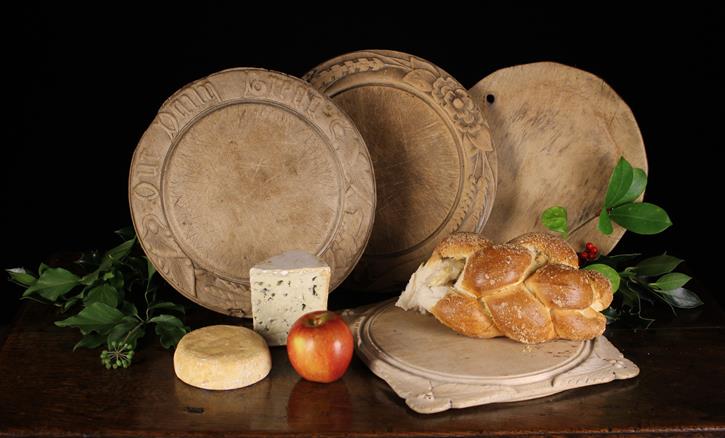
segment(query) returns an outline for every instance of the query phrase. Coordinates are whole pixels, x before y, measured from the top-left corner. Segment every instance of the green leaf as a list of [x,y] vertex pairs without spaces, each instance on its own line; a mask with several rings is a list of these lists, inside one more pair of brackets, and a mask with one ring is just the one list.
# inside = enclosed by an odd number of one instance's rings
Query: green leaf
[[81,329],[85,333],[94,331],[98,333],[106,333],[125,316],[118,310],[101,302],[96,302],[87,306],[76,315],[70,317],[64,320],[55,322],[55,325],[61,327],[73,327]]
[[627,229],[638,234],[648,235],[660,233],[672,225],[670,218],[663,209],[653,204],[647,203],[629,203],[617,207],[611,210],[610,215],[612,220]]
[[91,285],[98,280],[99,275],[100,271],[96,270],[84,276],[80,279],[80,283],[83,285],[89,286]]
[[673,271],[684,260],[665,254],[649,258],[643,260],[634,267],[637,275],[644,276],[655,276],[665,274]]
[[125,316],[122,320],[112,327],[107,336],[106,341],[109,344],[114,341],[120,341],[132,330],[142,323],[135,318],[130,316]]
[[124,259],[131,251],[133,247],[136,242],[136,238],[123,242],[123,243],[113,248],[105,253],[101,262],[99,269],[101,271],[105,271],[112,267],[112,265]]
[[180,327],[184,327],[183,322],[177,317],[172,315],[166,314],[161,314],[150,319],[149,322],[154,323],[168,324]]
[[62,307],[63,311],[63,312],[67,312],[70,309],[76,304],[80,302],[81,300],[82,293],[80,293],[76,295],[69,298],[70,297],[65,297],[66,300]]
[[28,287],[33,285],[38,279],[23,268],[18,267],[18,268],[5,269],[10,276],[11,280],[18,284],[22,286]]
[[40,263],[38,270],[38,275],[41,276],[48,268],[49,270],[49,266],[44,263]]
[[122,240],[127,241],[135,239],[136,236],[134,228],[132,226],[128,226],[115,231],[114,232],[114,233],[121,237]]
[[84,300],[85,305],[87,305],[98,302],[106,304],[111,307],[117,307],[118,303],[118,294],[117,290],[113,287],[107,284],[103,284],[92,289],[91,289]]
[[151,262],[147,257],[145,257],[147,264],[147,281],[150,281],[153,276],[156,272],[156,270],[154,266]]
[[156,334],[160,337],[160,343],[165,348],[169,348],[175,346],[178,342],[188,331],[181,320],[173,315],[163,314],[150,319],[149,322],[152,322],[156,324],[155,329]]
[[704,304],[704,303],[697,294],[685,288],[681,287],[672,290],[660,291],[660,297],[674,307],[688,309],[698,307]]
[[676,272],[663,275],[656,282],[648,284],[649,286],[659,291],[668,291],[677,289],[682,287],[691,280],[691,277],[682,273]]
[[613,227],[611,221],[608,211],[606,209],[602,209],[599,217],[598,226],[599,231],[606,235],[610,235],[613,231]]
[[641,253],[634,253],[630,254],[610,255],[601,255],[596,261],[600,263],[606,264],[614,268],[618,268],[624,264],[632,261],[636,259],[642,255]]
[[564,207],[556,206],[547,209],[542,213],[541,218],[542,224],[549,229],[560,234],[565,240],[568,233],[568,226],[567,211]]
[[143,327],[143,326],[137,329],[129,334],[125,341],[131,345],[132,349],[136,349],[138,339],[143,338],[145,335],[145,331]]
[[608,279],[611,284],[612,292],[616,292],[619,288],[620,284],[620,277],[616,270],[605,264],[597,263],[586,266],[584,269],[598,272],[604,275]]
[[119,307],[119,308],[123,314],[127,315],[136,316],[138,315],[138,311],[135,305],[132,303],[128,301],[124,300]]
[[185,309],[182,305],[171,302],[160,302],[150,305],[148,310],[153,310],[166,309],[184,314],[185,313]]
[[622,296],[622,307],[628,307],[631,311],[635,311],[639,310],[639,293],[628,286],[626,282],[620,285],[622,286],[618,289]]
[[96,348],[103,344],[105,342],[105,338],[103,335],[96,333],[89,333],[84,335],[82,339],[77,343],[73,346],[73,352],[79,348],[87,348],[91,349]]
[[80,278],[74,274],[62,268],[51,268],[45,267],[37,281],[23,293],[23,297],[35,294],[40,296],[54,303],[59,298],[81,283]]
[[623,204],[635,201],[644,191],[647,183],[647,176],[643,169],[635,168],[633,171],[633,175],[632,182],[626,194],[613,206],[617,206]]
[[615,167],[610,178],[604,204],[605,209],[611,208],[617,205],[624,197],[628,192],[633,180],[633,169],[629,162],[622,157],[620,157],[619,161]]

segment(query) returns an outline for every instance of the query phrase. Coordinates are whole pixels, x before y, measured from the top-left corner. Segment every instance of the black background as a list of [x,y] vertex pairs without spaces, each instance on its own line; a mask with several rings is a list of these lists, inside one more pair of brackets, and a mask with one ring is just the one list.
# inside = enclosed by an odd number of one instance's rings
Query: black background
[[[554,11],[547,7],[511,9],[485,8],[474,10],[467,4],[416,4],[420,14],[412,15],[357,5],[349,13],[323,14],[311,7],[304,11],[288,11],[279,3],[266,10],[219,5],[158,8],[26,8],[21,15],[5,16],[10,20],[22,20],[21,33],[11,38],[12,76],[5,89],[21,95],[23,119],[5,130],[18,136],[3,147],[2,267],[24,266],[32,269],[54,251],[105,248],[117,243],[112,231],[130,223],[127,200],[127,171],[135,145],[166,97],[188,82],[225,68],[254,65],[299,76],[326,59],[352,50],[380,48],[410,52],[441,66],[468,88],[495,70],[512,65],[540,61],[556,61],[592,72],[610,84],[632,108],[644,137],[650,168],[646,199],[667,209],[675,225],[661,235],[644,237],[627,234],[615,252],[641,251],[654,255],[665,250],[688,260],[691,272],[722,301],[715,279],[722,259],[720,248],[722,177],[719,155],[722,145],[722,12],[720,7],[690,5],[690,9],[660,9],[641,12],[600,4],[597,10]],[[21,290],[1,281],[3,319],[12,314]]]

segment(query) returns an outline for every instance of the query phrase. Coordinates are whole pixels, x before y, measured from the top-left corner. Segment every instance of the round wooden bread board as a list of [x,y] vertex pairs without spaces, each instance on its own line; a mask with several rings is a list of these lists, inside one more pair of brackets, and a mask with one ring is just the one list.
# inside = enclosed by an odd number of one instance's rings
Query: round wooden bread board
[[482,233],[494,241],[503,242],[527,232],[546,230],[540,222],[541,213],[551,206],[567,207],[570,233],[568,240],[578,251],[588,242],[593,242],[605,255],[613,248],[626,230],[615,224],[613,234],[606,236],[597,230],[598,217],[607,189],[610,175],[620,157],[624,156],[633,166],[647,170],[646,154],[642,138],[632,111],[610,86],[593,74],[557,63],[542,62],[505,68],[490,74],[469,90],[482,109],[488,122],[498,156],[498,180],[495,206]]
[[506,338],[480,339],[462,336],[442,325],[431,315],[402,310],[394,305],[394,301],[387,301],[369,309],[348,311],[342,314],[349,321],[357,341],[357,353],[374,373],[386,381],[399,396],[414,410],[420,413],[429,413],[490,403],[515,401],[541,397],[572,388],[634,377],[640,370],[602,336],[590,341],[573,341],[559,340],[533,345],[522,344]]
[[373,231],[365,254],[345,285],[351,289],[369,291],[383,291],[401,287],[441,239],[456,231],[480,231],[488,218],[494,200],[496,159],[488,128],[479,108],[460,84],[446,72],[427,61],[405,53],[380,50],[367,50],[342,55],[320,64],[304,76],[313,86],[327,95],[352,118],[363,136],[371,154],[376,178],[378,203]]
[[166,101],[138,144],[131,165],[129,180],[129,200],[133,222],[141,245],[158,272],[177,290],[195,302],[218,312],[238,316],[252,316],[249,289],[249,269],[255,264],[286,250],[303,250],[318,256],[332,267],[331,290],[341,283],[360,258],[371,232],[375,208],[375,185],[370,157],[363,139],[348,117],[330,100],[303,81],[283,74],[260,69],[241,68],[219,72],[185,86]]

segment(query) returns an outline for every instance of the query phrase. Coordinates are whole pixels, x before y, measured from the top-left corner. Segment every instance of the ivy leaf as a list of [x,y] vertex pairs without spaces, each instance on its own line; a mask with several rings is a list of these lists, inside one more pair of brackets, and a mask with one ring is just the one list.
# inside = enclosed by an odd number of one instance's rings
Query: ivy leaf
[[134,240],[136,236],[134,228],[132,226],[128,226],[115,231],[114,232],[116,235],[120,236],[121,239],[125,241]]
[[599,263],[605,264],[612,267],[616,269],[620,266],[636,259],[642,255],[641,253],[633,253],[631,254],[607,255],[608,256],[602,255],[597,259],[598,264]]
[[620,157],[619,161],[615,167],[609,181],[608,189],[605,198],[604,205],[605,209],[611,208],[619,204],[621,201],[628,193],[633,181],[633,169],[630,163],[622,157]]
[[648,203],[629,203],[613,208],[610,213],[610,218],[615,222],[627,229],[638,234],[648,235],[660,233],[672,225],[670,218],[664,210],[658,206]]
[[150,281],[153,276],[156,272],[156,270],[154,266],[151,262],[147,257],[145,257],[147,264],[147,281]]
[[119,307],[119,310],[126,315],[134,316],[138,316],[138,311],[136,306],[132,303],[128,301],[124,300]]
[[542,214],[541,217],[542,224],[549,229],[560,234],[566,240],[568,233],[568,224],[567,211],[565,208],[558,206],[547,208]]
[[103,335],[96,333],[89,333],[84,335],[82,339],[77,343],[73,346],[73,352],[79,348],[87,348],[91,349],[96,348],[103,344],[106,339]]
[[117,290],[112,286],[105,283],[90,290],[84,300],[84,304],[87,305],[98,302],[103,303],[113,308],[117,307],[119,298]]
[[188,330],[180,319],[174,316],[166,314],[162,314],[150,319],[149,322],[155,323],[155,333],[159,336],[161,344],[164,348],[170,348],[176,345],[181,338],[186,334]]
[[149,306],[149,310],[157,310],[161,309],[175,311],[184,314],[186,309],[182,305],[170,302],[159,302]]
[[682,273],[677,272],[663,275],[656,282],[648,284],[649,286],[661,292],[674,290],[682,287],[691,280],[691,277],[687,275]]
[[643,169],[635,168],[633,171],[633,176],[631,184],[628,190],[624,196],[613,206],[616,206],[635,201],[644,191],[646,187],[647,183],[647,176]]
[[610,235],[613,231],[613,227],[611,221],[608,211],[606,209],[602,209],[599,217],[598,226],[599,231],[606,235]]
[[598,272],[604,275],[608,279],[611,284],[613,294],[619,289],[620,283],[620,277],[616,270],[605,264],[597,263],[586,266],[584,269]]
[[139,320],[131,316],[125,316],[116,324],[112,327],[107,336],[106,341],[109,344],[114,341],[121,341],[127,334],[141,323]]
[[21,295],[25,297],[36,294],[54,303],[59,298],[80,284],[80,278],[74,274],[62,268],[50,268],[46,266],[42,270],[39,278]]
[[99,269],[101,271],[105,271],[109,269],[114,263],[123,260],[130,253],[137,239],[133,238],[111,249],[105,253],[100,264]]
[[118,310],[98,301],[87,306],[76,315],[70,317],[64,320],[56,321],[55,325],[61,327],[72,327],[79,328],[84,334],[89,332],[106,333],[125,316]]
[[12,281],[22,286],[29,287],[33,285],[37,280],[37,278],[24,269],[25,268],[16,268],[6,269],[6,272],[9,274]]
[[634,267],[636,274],[642,276],[655,276],[670,273],[684,260],[665,254],[662,255],[649,258],[643,260]]
[[680,287],[675,289],[664,291],[660,291],[660,297],[674,307],[688,309],[698,307],[704,304],[704,303],[697,294],[683,287]]

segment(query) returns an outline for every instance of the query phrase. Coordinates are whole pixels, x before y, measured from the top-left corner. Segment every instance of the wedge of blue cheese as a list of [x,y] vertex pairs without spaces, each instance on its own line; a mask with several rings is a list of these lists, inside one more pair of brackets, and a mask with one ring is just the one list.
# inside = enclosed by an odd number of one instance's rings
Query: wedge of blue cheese
[[269,346],[285,345],[290,328],[299,317],[309,312],[327,309],[327,303],[331,271],[326,263],[314,256],[303,251],[288,251],[257,264],[250,269],[250,278],[252,309],[254,330],[265,338]]

